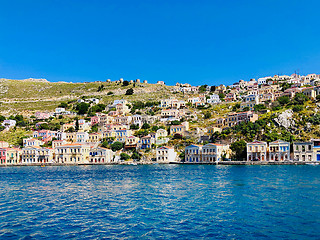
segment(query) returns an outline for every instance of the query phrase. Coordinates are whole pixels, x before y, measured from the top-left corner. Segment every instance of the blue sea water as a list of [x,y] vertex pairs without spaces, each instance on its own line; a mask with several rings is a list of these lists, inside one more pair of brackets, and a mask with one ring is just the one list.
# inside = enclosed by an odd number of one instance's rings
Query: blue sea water
[[316,166],[254,166],[174,165],[142,165],[140,166],[86,166],[42,167],[20,167],[0,168],[0,239],[320,239],[320,168]]

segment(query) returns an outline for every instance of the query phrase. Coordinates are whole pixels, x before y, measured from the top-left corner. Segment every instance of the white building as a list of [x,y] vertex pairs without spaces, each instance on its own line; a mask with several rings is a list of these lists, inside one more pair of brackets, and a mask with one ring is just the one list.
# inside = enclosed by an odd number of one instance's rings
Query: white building
[[15,126],[16,124],[16,120],[4,120],[2,124],[1,125],[7,129],[9,129]]
[[21,156],[21,163],[24,164],[44,163],[49,163],[53,161],[53,150],[54,149],[35,146],[33,147],[26,147],[22,149]]
[[26,147],[38,147],[44,144],[46,142],[37,139],[31,138],[25,138],[27,139],[23,139],[23,146]]
[[91,149],[89,154],[90,154],[89,160],[90,158],[90,163],[109,163],[113,161],[114,157],[114,152],[110,149],[103,148],[101,147],[96,147],[98,148]]
[[55,112],[56,115],[64,113],[66,110],[65,108],[59,107],[61,108],[57,108],[56,107]]
[[248,107],[250,111],[253,111],[254,110],[254,106],[258,104],[259,104],[259,96],[257,95],[249,95],[244,97],[244,101],[240,103],[240,108],[242,112],[244,109],[244,108]]
[[221,101],[218,94],[214,94],[209,96],[211,97],[208,99],[207,98],[207,103],[212,104],[220,103]]
[[87,142],[87,141],[89,138],[89,134],[86,132],[77,132],[75,138],[76,136],[76,143],[83,143]]
[[266,76],[268,77],[263,77],[258,79],[258,85],[263,85],[267,84],[267,80],[269,79],[273,79],[272,78],[271,76]]
[[170,147],[164,146],[163,147],[157,148],[156,151],[156,160],[159,162],[174,162],[176,160],[177,154],[174,150],[175,149]]

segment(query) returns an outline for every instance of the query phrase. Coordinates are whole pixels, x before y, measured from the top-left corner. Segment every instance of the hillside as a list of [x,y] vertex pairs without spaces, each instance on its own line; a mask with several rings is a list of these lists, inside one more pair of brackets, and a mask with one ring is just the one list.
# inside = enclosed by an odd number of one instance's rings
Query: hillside
[[[97,97],[101,99],[103,103],[108,103],[116,99],[123,98],[130,101],[135,100],[159,100],[164,97],[169,97],[172,93],[174,87],[155,84],[135,83],[123,87],[121,83],[109,82],[72,83],[62,82],[49,82],[44,79],[28,79],[22,80],[0,79],[0,114],[3,115],[21,114],[25,115],[29,115],[38,110],[52,110],[58,106],[62,102],[77,99],[82,96],[86,96]],[[126,90],[130,88],[134,89],[134,95],[125,95]],[[103,90],[98,92],[98,88],[103,84]]]

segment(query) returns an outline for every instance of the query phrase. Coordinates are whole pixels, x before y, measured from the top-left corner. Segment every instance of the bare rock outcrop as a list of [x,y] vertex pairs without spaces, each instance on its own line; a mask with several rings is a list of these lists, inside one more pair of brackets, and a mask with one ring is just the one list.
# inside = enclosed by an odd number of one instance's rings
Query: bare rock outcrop
[[293,111],[290,109],[287,110],[278,115],[278,117],[274,118],[274,120],[278,125],[283,127],[287,129],[291,128],[295,126],[295,121],[293,119]]

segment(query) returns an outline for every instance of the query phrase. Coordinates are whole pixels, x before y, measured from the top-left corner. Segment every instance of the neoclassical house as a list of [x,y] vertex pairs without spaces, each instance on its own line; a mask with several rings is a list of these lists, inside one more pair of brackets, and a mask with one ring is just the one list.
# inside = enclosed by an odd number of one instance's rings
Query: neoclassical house
[[290,159],[290,144],[291,143],[280,140],[279,140],[269,143],[269,161],[286,161]]
[[217,162],[222,160],[222,156],[224,156],[227,158],[229,158],[230,152],[229,145],[224,145],[213,143],[208,143],[202,147],[202,162]]
[[255,141],[253,142],[247,143],[247,161],[266,161],[267,159],[267,143],[262,141]]

